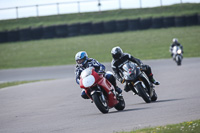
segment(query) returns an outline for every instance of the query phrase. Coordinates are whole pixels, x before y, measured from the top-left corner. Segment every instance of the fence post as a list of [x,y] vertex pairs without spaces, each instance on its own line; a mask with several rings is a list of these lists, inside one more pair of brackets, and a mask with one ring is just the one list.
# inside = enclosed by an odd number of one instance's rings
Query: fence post
[[160,0],[160,4],[162,7],[162,0]]
[[119,9],[121,9],[121,0],[119,0]]
[[37,6],[36,4],[36,10],[37,18],[39,15],[38,4]]
[[78,11],[79,14],[80,12],[80,3],[81,2],[77,1]]
[[139,0],[140,4],[140,8],[142,8],[142,0]]
[[18,20],[18,7],[16,7],[16,17]]
[[59,15],[60,14],[59,11],[59,3],[55,4],[57,5],[57,14]]
[[99,12],[101,12],[101,4],[100,0],[98,0],[98,2]]

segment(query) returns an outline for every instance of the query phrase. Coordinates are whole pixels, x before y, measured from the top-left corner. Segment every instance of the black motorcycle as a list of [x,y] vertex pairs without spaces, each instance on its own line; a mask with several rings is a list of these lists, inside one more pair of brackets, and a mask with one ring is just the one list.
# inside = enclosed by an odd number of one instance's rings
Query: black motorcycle
[[122,74],[124,78],[124,82],[126,82],[126,84],[129,88],[131,90],[137,95],[138,95],[143,98],[143,99],[146,103],[150,103],[152,101],[156,101],[157,99],[157,95],[154,89],[152,88],[154,88],[153,84],[149,81],[149,79],[146,74],[141,70],[144,68],[141,68],[136,64],[132,62],[128,61],[123,65],[121,71],[122,69]]

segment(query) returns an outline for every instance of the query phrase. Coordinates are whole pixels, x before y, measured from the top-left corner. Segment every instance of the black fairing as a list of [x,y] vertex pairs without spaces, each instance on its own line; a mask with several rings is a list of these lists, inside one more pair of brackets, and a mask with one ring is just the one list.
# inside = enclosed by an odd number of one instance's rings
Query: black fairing
[[128,62],[122,66],[123,72],[124,77],[127,82],[129,82],[133,81],[133,82],[137,80],[138,80],[138,78],[141,73],[140,69],[136,64],[131,62]]

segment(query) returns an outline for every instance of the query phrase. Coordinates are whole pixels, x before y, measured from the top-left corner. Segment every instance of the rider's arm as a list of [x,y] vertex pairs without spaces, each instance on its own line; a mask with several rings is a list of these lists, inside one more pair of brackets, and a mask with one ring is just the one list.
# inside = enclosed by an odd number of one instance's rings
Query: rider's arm
[[174,44],[173,42],[170,46],[170,51],[171,53],[174,46]]
[[80,73],[81,73],[80,69],[76,67],[75,73],[76,77],[76,83],[79,84],[80,80]]
[[122,78],[123,79],[120,74],[119,71],[119,69],[113,64],[113,60],[111,63],[111,65],[112,69],[116,78],[119,82],[122,82]]
[[98,60],[92,59],[91,62],[93,67],[96,67],[94,68],[99,70],[97,71],[105,71],[105,66],[97,61]]
[[141,66],[143,63],[142,64],[141,60],[138,59],[129,54],[127,54],[128,60],[129,60],[135,63],[139,66]]
[[182,50],[183,52],[183,47],[179,42],[180,46],[180,47]]

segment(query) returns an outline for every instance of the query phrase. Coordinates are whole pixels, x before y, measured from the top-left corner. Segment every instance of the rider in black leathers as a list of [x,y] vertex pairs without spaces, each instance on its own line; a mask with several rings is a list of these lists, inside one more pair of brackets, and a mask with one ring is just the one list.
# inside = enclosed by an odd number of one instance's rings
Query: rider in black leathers
[[179,46],[181,49],[183,54],[183,46],[179,43],[177,38],[173,38],[172,43],[170,46],[169,50],[170,50],[172,58],[173,56],[173,51],[172,53],[173,50],[174,45],[175,46]]
[[[121,71],[120,68],[123,64],[123,63],[127,61],[131,61],[135,63],[145,72],[148,77],[150,81],[151,82],[156,85],[157,85],[161,84],[153,78],[153,73],[152,75],[151,67],[148,65],[144,65],[139,59],[135,58],[131,55],[127,53],[123,53],[122,49],[121,48],[117,46],[118,47],[114,47],[111,51],[111,52],[113,59],[111,63],[111,66],[114,72],[117,79],[120,83],[123,83],[123,76]],[[127,84],[126,84],[124,88],[124,89],[127,93],[130,89]]]

